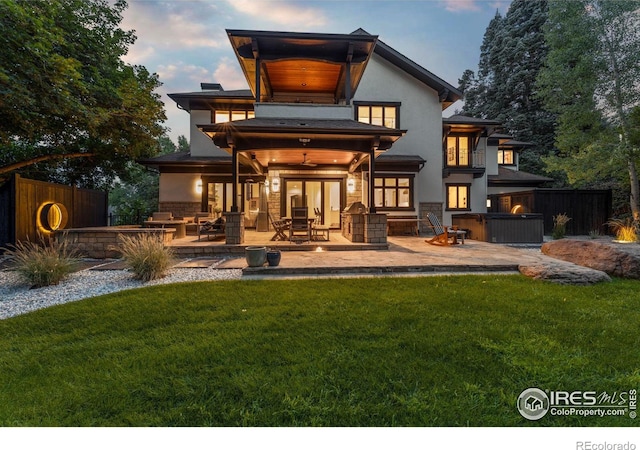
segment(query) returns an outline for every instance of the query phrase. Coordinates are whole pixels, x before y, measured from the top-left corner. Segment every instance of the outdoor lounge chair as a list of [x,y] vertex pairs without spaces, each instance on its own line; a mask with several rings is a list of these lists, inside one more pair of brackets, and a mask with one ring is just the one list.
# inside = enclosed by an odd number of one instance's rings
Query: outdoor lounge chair
[[289,230],[290,222],[284,219],[275,220],[269,212],[269,219],[273,228],[275,232],[273,236],[271,237],[271,241],[283,240],[283,241],[288,239],[284,232]]
[[202,235],[206,235],[208,241],[213,236],[214,238],[225,237],[225,229],[226,223],[224,217],[220,217],[214,221],[208,221],[198,226],[198,240],[199,242]]
[[289,230],[289,241],[292,242],[294,238],[303,236],[307,239],[297,239],[303,242],[306,241],[311,241],[311,228],[308,216],[308,207],[292,207],[292,218]]
[[434,237],[425,240],[425,242],[435,245],[444,245],[457,244],[459,236],[461,239],[461,243],[464,244],[464,240],[466,235],[466,231],[457,229],[456,227],[443,226],[437,217],[433,213],[429,212],[427,216],[428,225],[434,234]]

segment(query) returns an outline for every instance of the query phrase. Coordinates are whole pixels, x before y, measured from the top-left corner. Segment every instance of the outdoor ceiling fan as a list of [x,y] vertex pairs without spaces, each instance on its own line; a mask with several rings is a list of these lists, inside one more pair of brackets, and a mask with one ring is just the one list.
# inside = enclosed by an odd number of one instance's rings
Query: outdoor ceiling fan
[[303,161],[300,163],[294,163],[289,165],[299,165],[311,167],[315,167],[318,165],[313,163],[309,160],[307,159],[307,155],[305,152],[303,155]]

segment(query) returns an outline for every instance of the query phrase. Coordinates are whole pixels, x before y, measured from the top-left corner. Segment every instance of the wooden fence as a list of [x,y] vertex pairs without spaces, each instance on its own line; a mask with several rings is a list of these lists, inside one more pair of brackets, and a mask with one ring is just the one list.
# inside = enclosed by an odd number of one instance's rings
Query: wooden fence
[[108,196],[106,192],[78,188],[22,178],[18,175],[14,175],[9,182],[0,187],[0,248],[21,241],[30,240],[36,242],[40,239],[39,235],[47,235],[60,229],[90,227],[107,225],[107,212]]
[[490,196],[492,205],[491,212],[498,212],[503,213],[508,212],[525,213],[541,213],[543,217],[545,234],[551,234],[553,227],[553,217],[559,214],[565,214],[571,219],[567,224],[566,230],[568,235],[588,235],[593,231],[597,231],[602,234],[610,233],[609,227],[605,224],[611,219],[612,211],[612,190],[541,189],[535,189],[529,191],[500,194]]

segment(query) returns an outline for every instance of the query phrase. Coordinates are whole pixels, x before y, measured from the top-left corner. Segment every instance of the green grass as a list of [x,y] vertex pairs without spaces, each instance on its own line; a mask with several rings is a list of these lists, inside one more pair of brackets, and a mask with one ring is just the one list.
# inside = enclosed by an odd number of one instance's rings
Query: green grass
[[123,292],[55,307],[0,322],[0,426],[613,426],[631,426],[639,424],[627,416],[603,418],[554,417],[549,414],[536,423],[523,419],[516,410],[516,398],[525,389],[620,391],[640,388],[640,318],[639,281],[620,281],[588,287],[559,286],[515,276],[460,276],[448,277],[273,281],[207,282],[159,286]]

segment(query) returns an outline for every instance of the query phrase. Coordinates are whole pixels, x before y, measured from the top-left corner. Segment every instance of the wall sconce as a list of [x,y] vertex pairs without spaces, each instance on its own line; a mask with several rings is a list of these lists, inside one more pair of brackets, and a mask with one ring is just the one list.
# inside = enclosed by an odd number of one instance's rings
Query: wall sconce
[[355,192],[356,186],[356,184],[355,179],[350,177],[350,178],[347,179],[347,192],[351,194]]
[[273,179],[272,177],[271,185],[272,191],[275,193],[279,192],[280,188],[280,181],[279,177],[274,177]]
[[196,194],[202,194],[203,190],[203,183],[201,179],[199,180],[197,180],[195,184],[195,190]]
[[486,206],[487,208],[491,208],[492,204],[491,199],[488,198],[486,201]]

